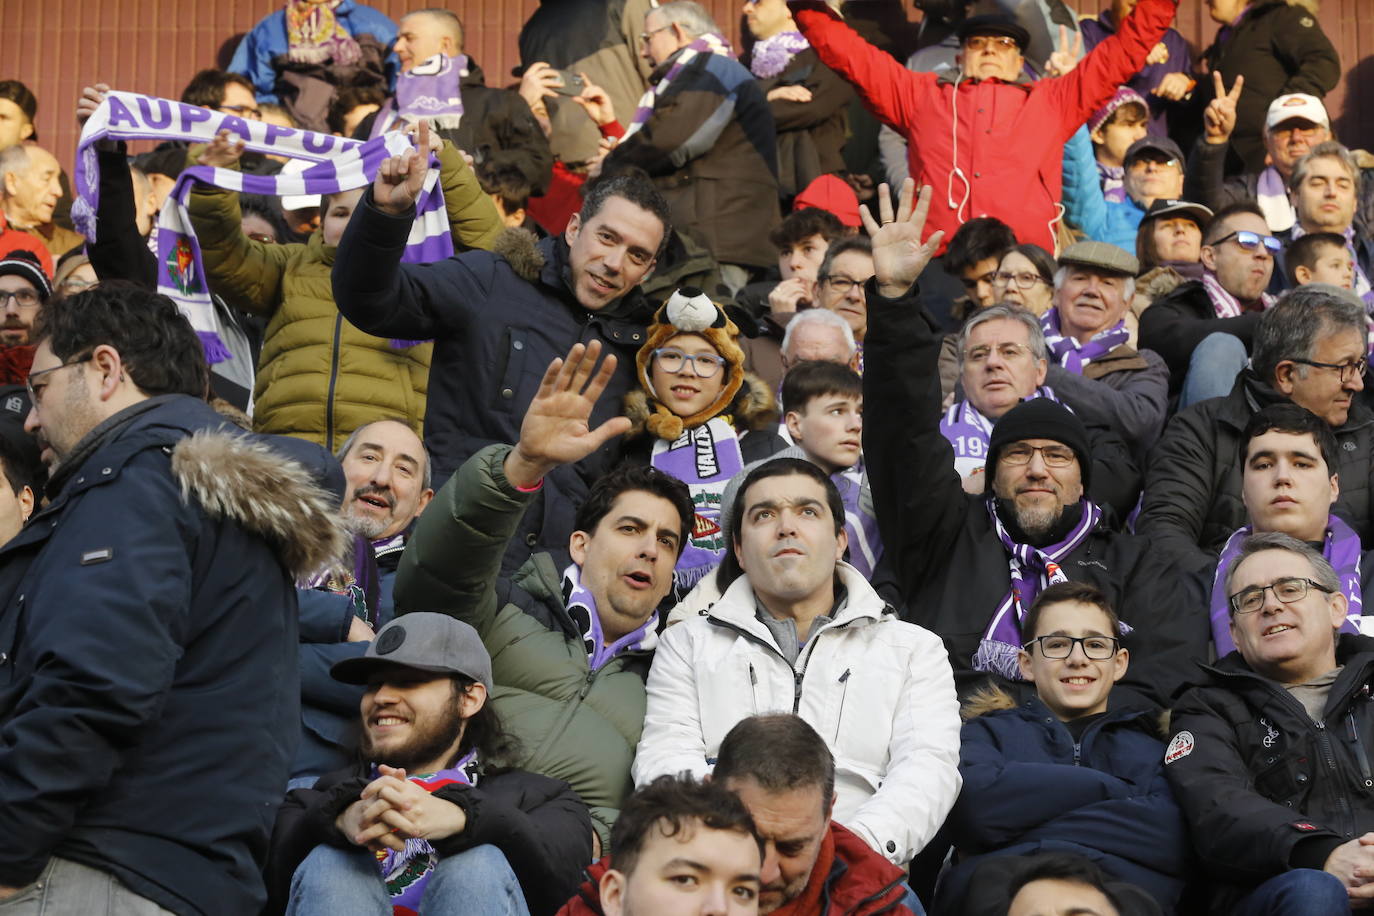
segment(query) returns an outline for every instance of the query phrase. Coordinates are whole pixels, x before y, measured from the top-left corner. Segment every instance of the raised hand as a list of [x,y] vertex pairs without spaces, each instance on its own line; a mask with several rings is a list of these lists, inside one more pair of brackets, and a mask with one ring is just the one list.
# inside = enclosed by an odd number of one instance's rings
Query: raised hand
[[555,97],[557,88],[563,85],[562,79],[558,71],[545,62],[538,61],[531,64],[523,73],[518,92],[536,116],[547,117],[547,110],[544,99]]
[[615,122],[616,116],[612,101],[606,90],[591,81],[585,73],[579,72],[584,84],[584,88],[578,96],[571,97],[573,101],[582,107],[598,126],[602,126]]
[[234,166],[239,160],[245,149],[245,143],[240,139],[231,139],[230,131],[220,130],[212,141],[206,145],[197,158],[199,165],[227,168]]
[[780,281],[769,294],[768,301],[772,317],[780,324],[788,320],[795,314],[802,303],[809,300],[812,292],[812,282],[801,276],[794,276],[788,279]]
[[1237,76],[1234,84],[1229,92],[1225,90],[1223,76],[1219,71],[1212,71],[1214,97],[1204,111],[1204,140],[1210,144],[1222,144],[1227,142],[1236,125],[1236,108],[1244,82],[1243,75]]
[[1069,44],[1069,29],[1062,24],[1059,28],[1059,36],[1058,49],[1051,54],[1045,65],[1045,74],[1049,77],[1055,77],[1062,76],[1072,71],[1077,65],[1083,54],[1083,36],[1081,31],[1075,30],[1073,45]]
[[597,370],[596,363],[601,351],[601,341],[593,340],[587,345],[575,344],[564,359],[554,359],[546,371],[536,395],[526,410],[519,441],[508,455],[504,467],[507,478],[514,486],[525,488],[532,487],[557,466],[573,463],[589,455],[607,441],[629,431],[632,422],[623,415],[609,419],[593,430],[588,426],[592,409],[613,375],[617,362],[615,355],[608,355]]
[[399,216],[407,214],[418,199],[428,168],[428,157],[431,143],[429,123],[425,120],[421,120],[417,129],[412,148],[401,155],[387,158],[382,162],[373,184],[373,199],[376,206],[384,212]]
[[879,186],[878,195],[880,222],[875,222],[867,205],[859,209],[865,230],[871,239],[876,282],[879,294],[888,298],[895,298],[905,294],[924,270],[943,239],[944,231],[936,231],[922,244],[921,237],[926,221],[932,194],[931,186],[923,186],[913,207],[915,181],[909,177],[902,184],[897,212],[894,218],[888,187],[885,183]]
[[98,83],[93,86],[84,87],[81,96],[78,101],[76,113],[76,119],[79,127],[83,127],[87,121],[95,112],[103,102],[110,88],[107,84]]
[[1157,86],[1150,93],[1155,96],[1172,101],[1182,100],[1195,86],[1195,82],[1188,74],[1181,72],[1174,72],[1165,75]]

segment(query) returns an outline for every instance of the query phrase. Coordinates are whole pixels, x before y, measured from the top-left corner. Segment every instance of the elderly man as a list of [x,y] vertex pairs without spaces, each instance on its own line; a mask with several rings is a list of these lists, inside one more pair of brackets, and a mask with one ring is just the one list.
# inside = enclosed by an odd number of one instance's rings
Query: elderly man
[[819,360],[842,364],[853,368],[858,361],[858,347],[850,324],[836,313],[826,309],[812,309],[801,312],[789,324],[781,345],[781,362],[784,373],[802,361]]
[[914,73],[852,31],[831,8],[818,0],[793,0],[791,5],[801,31],[823,61],[851,82],[873,114],[908,139],[909,175],[940,192],[930,223],[947,238],[969,217],[996,216],[1012,228],[1018,240],[1054,250],[1054,230],[1062,184],[1063,143],[1142,66],[1171,23],[1176,5],[1168,0],[1144,0],[1071,71],[1060,77],[1031,82],[1025,74],[1024,52],[1031,38],[1026,30],[1007,15],[975,15],[962,21],[957,33],[962,49],[958,73]]
[[1066,218],[1084,231],[1088,237],[1123,249],[1134,250],[1137,232],[1141,222],[1155,201],[1182,198],[1184,188],[1184,157],[1176,142],[1166,137],[1146,136],[1134,142],[1126,151],[1123,161],[1123,197],[1119,200],[1108,200],[1100,185],[1090,181],[1076,181],[1069,169],[1085,167],[1071,157],[1066,157],[1066,184],[1082,188],[1083,192],[1073,196],[1073,205],[1066,199]]
[[1098,505],[1083,496],[1093,484],[1093,458],[1086,429],[1077,415],[1045,398],[1033,399],[1006,412],[993,427],[988,446],[987,494],[967,495],[953,466],[953,452],[938,428],[942,412],[936,361],[940,339],[932,317],[917,306],[914,284],[939,240],[919,241],[931,189],[925,189],[914,211],[909,180],[895,219],[890,206],[882,206],[882,226],[869,216],[865,223],[874,240],[876,274],[868,371],[865,375],[864,452],[886,556],[890,558],[910,618],[943,636],[962,693],[971,692],[993,675],[1020,679],[1021,618],[1043,586],[1066,579],[1096,585],[1132,630],[1124,641],[1136,660],[1114,692],[1114,703],[1164,703],[1181,681],[1188,661],[1206,655],[1206,625],[1197,609],[1203,601],[1201,585],[1176,573],[1146,539],[1110,530]]
[[1346,913],[1374,898],[1374,886],[1366,878],[1374,869],[1374,804],[1368,790],[1374,723],[1367,685],[1374,669],[1374,639],[1339,631],[1350,608],[1339,574],[1318,551],[1287,534],[1269,533],[1246,537],[1225,572],[1224,587],[1235,650],[1201,671],[1201,682],[1176,701],[1172,714],[1173,737],[1164,756],[1165,770],[1189,824],[1194,846],[1213,886],[1207,912],[1223,914]]
[[1051,356],[1049,383],[1087,423],[1111,427],[1142,458],[1161,432],[1167,413],[1169,371],[1160,356],[1151,350],[1130,348],[1125,316],[1134,295],[1138,262],[1134,256],[1115,246],[1099,242],[1080,242],[1066,248],[1059,258],[1060,269],[1056,277],[1055,305],[1043,316],[1042,323]]
[[9,227],[23,232],[41,243],[55,259],[83,243],[85,239],[75,231],[53,224],[53,213],[62,194],[61,168],[56,158],[46,150],[34,144],[19,144],[0,150],[0,208]]
[[[1353,154],[1336,141],[1327,141],[1316,146],[1295,165],[1289,184],[1289,191],[1298,219],[1290,229],[1275,233],[1285,244],[1312,233],[1325,232],[1342,236],[1353,259],[1355,292],[1368,303],[1374,302],[1374,287],[1370,284],[1374,271],[1374,238],[1356,231],[1354,222],[1361,171]],[[1279,254],[1270,289],[1286,286],[1289,274],[1284,257]]]
[[1210,568],[1231,533],[1246,523],[1241,468],[1237,462],[1241,434],[1253,414],[1261,407],[1289,401],[1307,409],[1330,425],[1340,443],[1339,463],[1331,469],[1342,481],[1336,510],[1365,538],[1371,530],[1370,479],[1374,421],[1360,393],[1367,361],[1366,318],[1361,304],[1347,291],[1321,284],[1312,284],[1287,293],[1259,322],[1251,367],[1239,373],[1228,396],[1204,401],[1178,413],[1169,423],[1153,455],[1147,474],[1145,493],[1137,530],[1150,535],[1163,551],[1194,568]]
[[718,26],[701,5],[691,0],[673,0],[651,10],[645,17],[641,53],[654,68],[649,79],[653,92],[646,95],[621,141],[604,160],[602,168],[607,175],[629,166],[645,169],[668,201],[677,227],[698,236],[721,265],[722,277],[733,293],[748,283],[750,273],[771,267],[777,259],[767,233],[779,223],[776,127],[765,93],[751,73],[731,56]]
[[1203,234],[1201,256],[1204,278],[1183,283],[1148,307],[1140,317],[1140,343],[1162,355],[1170,373],[1170,397],[1178,397],[1180,408],[1225,394],[1250,353],[1253,334],[1262,314],[1274,301],[1267,291],[1274,268],[1274,259],[1283,244],[1271,234],[1262,214],[1253,203],[1237,203],[1218,212]]

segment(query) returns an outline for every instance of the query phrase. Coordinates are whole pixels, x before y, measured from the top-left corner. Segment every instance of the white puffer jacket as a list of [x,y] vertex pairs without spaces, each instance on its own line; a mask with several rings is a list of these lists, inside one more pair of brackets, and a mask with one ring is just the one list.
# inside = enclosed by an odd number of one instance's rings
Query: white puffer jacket
[[957,797],[962,782],[958,770],[961,725],[951,669],[942,640],[925,629],[899,620],[862,576],[846,563],[837,566],[848,593],[847,603],[836,619],[810,635],[793,669],[766,626],[755,617],[755,597],[746,575],[735,581],[720,600],[699,616],[668,628],[659,644],[647,684],[649,704],[632,774],[638,786],[662,774],[688,771],[699,777],[710,772],[723,737],[742,718],[761,713],[792,712],[801,716],[826,740],[836,760],[835,818],[893,863],[904,865],[932,839]]

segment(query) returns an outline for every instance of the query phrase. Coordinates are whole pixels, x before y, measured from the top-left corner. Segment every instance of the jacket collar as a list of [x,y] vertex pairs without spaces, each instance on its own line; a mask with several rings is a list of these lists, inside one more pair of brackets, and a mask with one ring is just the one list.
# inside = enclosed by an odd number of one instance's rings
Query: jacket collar
[[1035,84],[1031,77],[1023,71],[1015,81],[1009,82],[996,78],[963,77],[961,68],[956,66],[940,71],[937,80],[937,84],[944,85],[954,85],[957,89],[960,84],[980,84],[985,82],[998,83],[1017,87],[1029,92]]
[[[1238,408],[1219,418],[1229,422],[1237,428],[1242,428],[1254,412],[1271,405],[1290,401],[1257,376],[1252,369],[1246,368],[1239,373],[1228,398]],[[1374,422],[1374,416],[1366,406],[1362,397],[1355,397],[1352,402],[1345,425],[1332,429],[1337,435],[1348,433]]]
[[[707,617],[745,631],[770,644],[776,644],[770,631],[755,615],[756,601],[753,589],[746,573],[735,580],[720,599],[706,611]],[[847,625],[864,620],[876,623],[891,609],[857,570],[841,560],[836,566],[836,571],[848,593],[848,599],[827,628]]]
[[593,311],[588,309],[577,300],[574,292],[571,271],[569,246],[561,234],[538,241],[537,247],[543,255],[543,263],[536,282],[589,321],[625,322],[641,326],[652,317],[652,309],[638,285],[622,296],[601,309]]

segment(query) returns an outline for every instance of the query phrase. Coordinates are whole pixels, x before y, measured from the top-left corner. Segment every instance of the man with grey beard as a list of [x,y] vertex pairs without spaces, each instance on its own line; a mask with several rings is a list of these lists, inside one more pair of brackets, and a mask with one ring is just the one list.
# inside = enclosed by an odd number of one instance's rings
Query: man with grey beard
[[909,179],[895,217],[885,191],[880,192],[881,225],[865,213],[865,225],[873,241],[875,275],[870,293],[864,380],[864,450],[881,536],[906,607],[906,618],[940,634],[945,642],[963,696],[995,676],[1020,681],[1017,653],[1024,641],[1019,622],[1041,589],[1054,582],[1083,580],[1102,590],[1123,621],[1123,644],[1131,650],[1132,667],[1112,694],[1113,705],[1165,704],[1196,658],[1205,660],[1208,640],[1204,583],[1168,565],[1144,538],[1118,532],[1111,512],[1084,497],[1095,468],[1083,422],[1064,407],[1044,398],[1023,402],[999,417],[990,434],[985,476],[988,493],[964,493],[950,443],[941,431],[942,403],[937,367],[942,334],[920,302],[916,281],[940,238],[920,242],[931,191],[927,187],[915,207]]
[[433,498],[428,451],[406,421],[387,418],[360,426],[344,443],[337,454],[346,482],[341,512],[356,537],[354,567],[331,578],[323,587],[300,589],[300,663],[302,682],[302,738],[292,768],[292,785],[310,783],[315,777],[347,765],[355,737],[355,723],[361,690],[334,680],[329,673],[332,664],[347,658],[362,656],[375,633],[393,618],[392,586],[411,525]]

